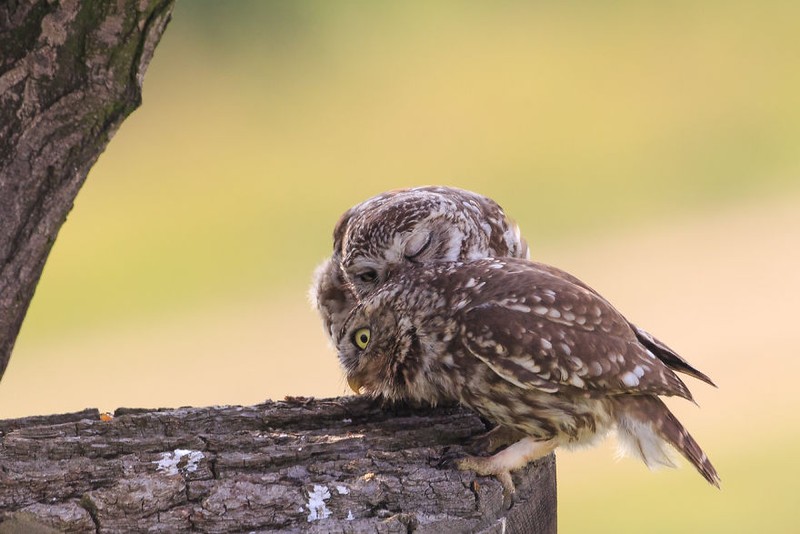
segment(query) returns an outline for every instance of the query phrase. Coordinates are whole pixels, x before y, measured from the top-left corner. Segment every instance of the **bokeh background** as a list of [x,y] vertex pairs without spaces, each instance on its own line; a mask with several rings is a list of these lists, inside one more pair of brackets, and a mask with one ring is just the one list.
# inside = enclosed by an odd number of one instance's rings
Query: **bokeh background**
[[290,2],[193,0],[180,2],[145,80],[144,105],[126,121],[91,173],[53,250],[0,389],[0,418],[69,411],[92,407],[248,404],[289,395],[346,395],[348,390],[305,294],[313,268],[330,252],[332,226],[347,207],[388,188],[448,183],[496,198],[521,225],[537,258],[569,270],[597,288],[634,321],[658,335],[718,382],[719,390],[691,382],[701,409],[686,402],[669,403],[713,459],[724,480],[722,492],[707,486],[689,466],[654,474],[632,460],[613,461],[613,445],[558,455],[561,532],[795,532],[800,481],[797,377],[800,371],[800,47],[800,2],[785,2]]

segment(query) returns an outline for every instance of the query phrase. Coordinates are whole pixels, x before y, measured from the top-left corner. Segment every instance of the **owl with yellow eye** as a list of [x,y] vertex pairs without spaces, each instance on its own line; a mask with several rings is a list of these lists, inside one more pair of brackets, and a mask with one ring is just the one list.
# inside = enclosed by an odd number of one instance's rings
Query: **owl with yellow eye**
[[641,333],[610,304],[578,279],[554,267],[522,259],[506,258],[407,266],[393,273],[353,309],[337,335],[337,349],[349,383],[356,391],[393,400],[436,403],[457,401],[498,425],[496,432],[508,437],[508,447],[488,457],[465,457],[456,463],[460,468],[498,477],[509,494],[514,491],[510,473],[560,447],[586,446],[615,430],[622,447],[640,458],[650,467],[675,465],[671,450],[680,452],[711,485],[719,486],[719,475],[701,448],[659,397],[672,396],[693,399],[677,370],[713,385],[710,379],[664,345],[656,352],[640,339]]
[[[359,301],[389,279],[392,273],[414,265],[505,257],[529,258],[529,248],[517,225],[494,200],[467,190],[444,186],[424,186],[385,192],[368,199],[347,210],[336,223],[333,234],[333,253],[315,271],[309,294],[310,301],[320,315],[325,331],[334,345],[345,320]],[[695,371],[670,349],[646,331],[631,324],[639,341],[675,369],[691,374]]]
[[509,446],[490,457],[466,457],[457,464],[462,468],[498,477],[509,492],[513,491],[510,472],[558,447],[590,444],[609,430],[616,430],[622,446],[651,466],[675,465],[669,449],[678,449],[712,485],[719,485],[719,477],[707,457],[658,396],[692,397],[676,371],[713,384],[709,378],[652,335],[629,322],[592,288],[565,272],[543,264],[527,261],[528,248],[517,227],[494,201],[468,191],[438,186],[392,191],[374,197],[346,211],[335,227],[333,255],[317,269],[310,296],[335,347],[351,388],[358,393],[429,403],[459,401],[495,423],[490,447]]

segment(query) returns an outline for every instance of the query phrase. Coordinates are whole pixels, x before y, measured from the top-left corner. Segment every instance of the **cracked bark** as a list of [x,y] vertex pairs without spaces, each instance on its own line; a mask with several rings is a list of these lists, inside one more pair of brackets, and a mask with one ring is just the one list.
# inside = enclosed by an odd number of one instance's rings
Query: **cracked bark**
[[68,415],[0,421],[0,526],[0,532],[31,531],[34,527],[65,532],[265,532],[282,531],[363,533],[368,532],[494,532],[553,533],[556,529],[555,459],[550,455],[514,475],[518,496],[509,511],[503,505],[502,488],[496,480],[438,465],[443,455],[460,454],[467,438],[486,430],[478,417],[458,407],[424,408],[396,407],[387,410],[363,396],[316,400],[299,398],[248,407],[181,408],[174,410],[118,410],[112,421],[102,421],[94,410]]
[[52,245],[88,172],[123,120],[140,104],[142,78],[169,19],[174,0],[60,0],[20,0],[0,3],[0,379],[5,370],[19,330]]

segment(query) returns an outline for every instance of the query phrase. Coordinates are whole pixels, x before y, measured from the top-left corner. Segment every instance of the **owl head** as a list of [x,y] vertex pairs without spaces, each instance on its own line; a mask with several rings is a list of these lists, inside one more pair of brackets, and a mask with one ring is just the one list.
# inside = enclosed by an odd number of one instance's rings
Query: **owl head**
[[443,341],[430,333],[446,331],[447,327],[442,324],[443,318],[428,306],[412,309],[420,298],[425,301],[429,300],[429,295],[421,294],[409,295],[404,286],[397,286],[391,283],[381,287],[353,309],[336,338],[338,355],[349,385],[356,392],[393,400],[401,399],[435,403],[448,388],[439,383],[448,374],[440,369],[439,362],[429,355],[444,350]]
[[348,210],[339,221],[334,232],[334,254],[344,277],[358,297],[363,297],[388,278],[391,269],[410,263],[446,262],[501,256],[528,257],[527,245],[520,235],[518,226],[506,216],[500,206],[490,199],[462,189],[436,186],[391,191],[372,198]]
[[[405,386],[403,378],[404,369],[412,366],[408,365],[419,350],[419,341],[415,326],[409,323],[406,314],[394,307],[386,307],[382,305],[387,299],[376,293],[369,301],[354,308],[339,334],[337,342],[337,351],[349,385],[353,391],[376,396],[380,395],[390,398],[404,398]],[[384,309],[378,314],[379,307]]]

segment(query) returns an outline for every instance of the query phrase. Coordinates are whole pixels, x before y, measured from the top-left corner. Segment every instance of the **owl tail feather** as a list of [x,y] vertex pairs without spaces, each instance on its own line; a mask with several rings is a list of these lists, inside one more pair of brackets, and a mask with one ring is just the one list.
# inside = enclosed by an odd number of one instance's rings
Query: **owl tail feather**
[[632,324],[631,325],[640,343],[653,353],[664,363],[671,369],[694,377],[712,386],[717,387],[715,383],[705,374],[695,368],[668,346],[645,331]]
[[687,459],[709,483],[720,488],[720,477],[708,458],[694,439],[660,399],[656,397],[646,396],[629,396],[621,399],[617,427],[618,439],[621,451],[640,458],[652,469],[662,466],[675,467],[669,444]]

